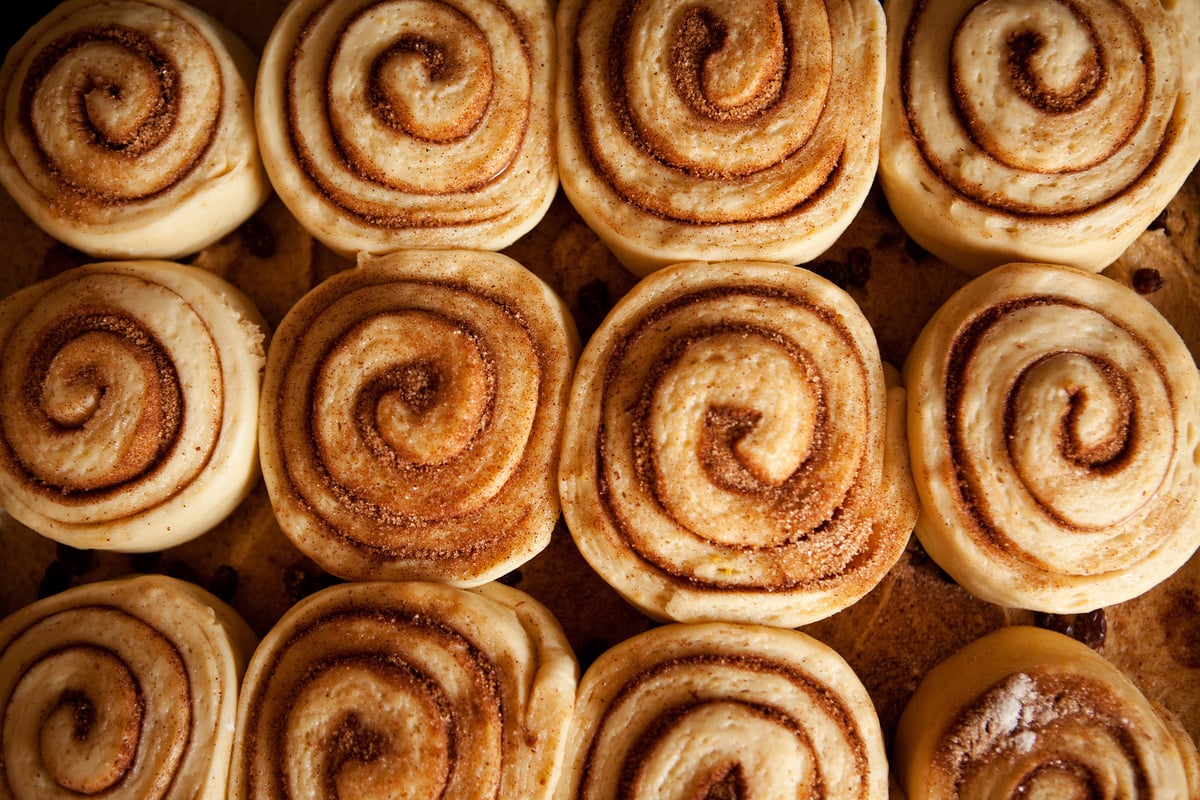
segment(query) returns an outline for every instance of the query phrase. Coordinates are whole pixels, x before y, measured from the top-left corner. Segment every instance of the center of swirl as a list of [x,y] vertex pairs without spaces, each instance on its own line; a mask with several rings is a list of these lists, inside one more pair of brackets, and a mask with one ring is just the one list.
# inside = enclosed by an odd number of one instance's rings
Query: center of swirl
[[[767,546],[783,542],[796,530],[812,530],[826,517],[827,506],[813,502],[805,477],[823,456],[824,401],[822,388],[805,353],[766,331],[737,327],[702,330],[672,345],[650,377],[639,404],[638,419],[645,421],[635,431],[634,449],[641,454],[635,463],[658,497],[677,520],[709,540],[735,546]],[[759,515],[746,510],[747,503],[774,509],[758,526],[746,522]],[[700,495],[697,487],[713,487]],[[818,515],[809,519],[802,508]]]
[[156,147],[170,133],[179,100],[178,79],[172,63],[147,37],[132,29],[117,25],[103,25],[70,33],[38,53],[30,69],[33,79],[24,88],[22,95],[23,118],[32,119],[35,97],[43,82],[65,71],[70,75],[70,96],[76,104],[73,117],[88,134],[92,143],[135,158]]
[[[1083,53],[1062,87],[1052,82],[1056,76],[1039,68],[1039,56],[1046,47],[1045,36],[1038,31],[1020,31],[1010,35],[1008,39],[1010,78],[1018,96],[1037,108],[1049,113],[1064,113],[1080,106],[1098,90],[1104,77],[1102,66],[1095,54],[1095,46]],[[1094,42],[1094,32],[1089,29]]]
[[351,444],[344,433],[353,430],[376,466],[385,465],[390,471],[410,465],[444,464],[463,453],[476,440],[490,418],[496,373],[477,337],[452,320],[422,311],[403,311],[376,316],[349,329],[328,354],[319,375],[313,408],[321,409],[316,438],[334,475],[349,485],[358,485],[334,466],[351,460],[344,457]]
[[98,794],[112,789],[122,782],[132,769],[137,752],[145,710],[144,700],[137,680],[120,658],[106,649],[90,646],[75,646],[51,654],[26,676],[23,682],[40,682],[48,691],[43,708],[37,701],[24,710],[14,707],[9,714],[27,713],[41,717],[38,741],[41,760],[57,785],[68,791],[83,795]]
[[478,127],[491,99],[493,88],[493,72],[487,41],[476,27],[463,25],[459,41],[449,43],[415,35],[402,36],[372,61],[369,70],[369,97],[377,115],[389,127],[423,141],[446,143],[460,140]]
[[332,798],[419,798],[440,796],[445,790],[456,754],[452,705],[437,683],[402,661],[354,653],[313,664],[286,712],[287,723],[282,762],[285,766],[289,796],[301,796],[312,787],[323,787],[324,796]]
[[696,800],[740,800],[748,797],[745,776],[741,764],[734,762],[720,764],[701,780]]
[[[177,441],[183,422],[183,405],[178,376],[168,353],[151,332],[126,314],[96,309],[60,319],[37,344],[29,359],[28,386],[25,393],[27,414],[52,438],[69,442],[82,432],[89,443],[104,447],[110,460],[101,461],[93,468],[88,454],[82,451],[66,462],[42,458],[30,461],[27,467],[42,480],[66,493],[112,488],[139,477],[154,468]],[[95,442],[92,434],[109,439]]]
[[[782,91],[786,52],[784,48],[773,48],[764,53],[762,61],[753,62],[755,69],[744,70],[745,55],[741,48],[746,44],[734,37],[724,22],[709,10],[698,8],[684,12],[675,35],[671,53],[672,77],[677,91],[697,113],[722,122],[742,122],[758,115],[778,101]],[[782,41],[783,33],[780,17],[769,17],[763,21],[772,40]]]

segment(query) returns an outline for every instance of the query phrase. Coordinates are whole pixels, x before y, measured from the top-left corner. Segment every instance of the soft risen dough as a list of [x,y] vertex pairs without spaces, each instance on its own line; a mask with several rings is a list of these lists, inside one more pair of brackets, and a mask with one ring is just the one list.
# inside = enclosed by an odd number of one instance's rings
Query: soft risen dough
[[222,800],[225,796],[241,676],[257,641],[245,622],[228,606],[197,586],[163,576],[141,576],[83,585],[31,604],[0,621],[0,742],[5,770],[0,771],[0,794],[5,797],[102,795],[113,800]]
[[[0,153],[0,182],[35,223],[52,236],[96,258],[180,258],[216,241],[246,220],[268,197],[270,186],[260,160],[252,108],[256,56],[219,22],[189,5],[173,0],[69,0],[54,9],[10,50],[0,73],[4,99]],[[48,74],[30,73],[36,63]]]
[[564,429],[559,484],[565,519],[582,555],[608,583],[651,618],[684,622],[725,620],[797,626],[836,612],[866,594],[901,556],[918,512],[904,437],[905,389],[887,378],[870,326],[845,291],[805,269],[767,262],[690,263],[669,266],[643,279],[618,305],[589,340],[575,373]]
[[999,0],[903,0],[887,4],[889,43],[880,168],[881,184],[900,223],[922,247],[972,275],[1010,261],[1047,261],[1100,271],[1116,259],[1166,206],[1200,158],[1200,0],[1054,3],[1012,3]]
[[952,297],[929,321],[909,356],[904,371],[910,397],[908,423],[910,453],[923,507],[915,532],[933,559],[973,594],[1002,605],[1063,614],[1092,610],[1126,600],[1152,588],[1179,568],[1200,545],[1200,372],[1179,335],[1147,301],[1114,280],[1080,270],[1041,264],[1009,264],[975,279]]
[[163,261],[91,263],[26,288],[0,302],[0,505],[17,519],[43,535],[78,548],[133,552],[160,550],[199,536],[230,514],[258,480],[257,419],[261,373],[265,359],[263,321],[253,304],[229,283],[199,268]]
[[673,624],[642,633],[606,651],[586,672],[581,681],[557,800],[597,800],[618,797],[634,800],[675,797],[797,797],[848,800],[883,800],[888,797],[888,763],[878,719],[868,694],[846,662],[832,649],[801,632],[764,626],[719,623]]
[[1175,722],[1162,716],[1125,675],[1094,651],[1067,636],[1038,628],[1015,626],[990,633],[952,655],[927,674],[903,712],[896,735],[892,764],[907,800],[968,797],[1023,798],[1037,800],[1075,796],[1169,798],[1191,800],[1199,787],[1196,746]]
[[446,249],[363,257],[356,268],[341,272],[314,288],[294,305],[275,332],[269,351],[260,415],[261,462],[266,485],[281,526],[298,547],[329,572],[347,579],[436,580],[470,587],[503,576],[545,548],[560,514],[555,482],[560,431],[579,338],[564,304],[545,284],[513,259],[494,253]]
[[578,666],[561,628],[549,611],[523,592],[496,583],[468,590],[439,584],[394,582],[347,584],[326,589],[298,603],[267,633],[248,667],[240,700],[229,793],[230,800],[336,796],[343,797],[495,798],[540,800],[548,797],[559,777],[578,679]]
[[827,249],[847,227],[866,198],[875,176],[884,72],[884,15],[875,0],[765,2],[681,4],[660,1],[631,5],[612,0],[566,0],[558,5],[558,156],[563,187],[575,208],[628,269],[641,276],[676,261],[758,259],[797,263],[809,261]]
[[551,7],[540,0],[442,2],[435,0],[368,2],[364,0],[298,0],[289,4],[275,24],[263,53],[256,92],[256,117],[265,166],[277,193],[299,221],[321,242],[342,254],[390,252],[405,248],[462,248],[500,251],[535,226],[545,213],[559,187],[552,115],[555,56]]

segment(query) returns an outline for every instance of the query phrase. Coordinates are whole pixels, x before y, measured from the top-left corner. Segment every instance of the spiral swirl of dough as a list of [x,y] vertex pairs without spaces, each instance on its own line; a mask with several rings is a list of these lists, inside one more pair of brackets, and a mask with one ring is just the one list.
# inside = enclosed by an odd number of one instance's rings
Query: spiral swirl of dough
[[582,677],[557,800],[618,797],[639,800],[655,798],[792,797],[884,800],[887,796],[888,768],[880,726],[867,691],[837,652],[805,634],[792,630],[726,623],[670,624],[636,636],[605,652]]
[[923,509],[915,531],[930,555],[971,593],[1001,605],[1058,613],[1085,612],[1137,596],[1172,574],[1200,545],[1200,373],[1178,334],[1142,297],[1115,281],[1080,270],[1040,264],[1010,264],[974,279],[934,315],[914,346],[904,370],[910,398],[909,443]]
[[260,374],[264,361],[262,319],[249,300],[225,281],[200,269],[170,262],[130,261],[86,265],[24,289],[0,302],[0,502],[14,517],[45,536],[81,548],[126,551],[156,551],[201,535],[225,517],[247,494],[259,475],[256,440]]
[[256,61],[247,47],[216,21],[188,5],[172,0],[114,0],[105,3],[71,0],[60,5],[32,29],[10,51],[0,74],[4,95],[0,181],[25,212],[50,235],[97,258],[181,258],[217,240],[249,218],[271,191],[259,155],[251,105]]
[[329,572],[348,579],[427,579],[472,586],[503,575],[545,548],[560,511],[555,484],[562,416],[578,344],[573,322],[560,300],[526,268],[501,254],[466,251],[410,251],[362,259],[358,267],[334,276],[301,299],[279,326],[270,348],[261,409],[262,465],[272,503],[285,533]]
[[903,431],[904,389],[888,385],[873,333],[858,307],[840,288],[801,268],[763,262],[690,263],[668,267],[647,277],[622,300],[589,341],[577,369],[563,439],[559,489],[566,521],[584,557],[605,580],[650,616],[684,622],[723,620],[772,623],[794,627],[834,613],[868,592],[903,553],[917,512]]
[[1099,271],[1111,263],[1165,207],[1200,158],[1200,126],[1196,125],[1200,88],[1200,1],[1163,4],[1153,0],[1059,0],[1043,3],[997,0],[906,0],[889,5],[889,79],[883,126],[882,185],[901,223],[922,246],[973,275],[1008,261],[1048,261]]
[[968,797],[1001,800],[1021,798],[1098,798],[1102,800],[1131,797],[1194,798],[1196,749],[1188,734],[1167,721],[1126,676],[1097,653],[1066,635],[1038,628],[1015,626],[994,631],[960,650],[927,674],[904,710],[896,734],[893,767],[909,800]]
[[217,800],[224,798],[233,738],[239,682],[256,638],[234,611],[200,588],[164,576],[142,576],[80,586],[22,608],[0,624],[0,796],[16,798],[62,798],[101,797],[113,800]]
[[568,0],[559,5],[559,155],[562,184],[575,207],[628,268],[643,275],[672,261],[754,259],[804,262],[824,251],[843,231],[865,199],[875,175],[884,75],[884,19],[878,3],[853,0],[772,0],[684,2],[677,0]]
[[545,213],[558,187],[552,120],[554,59],[552,10],[538,0],[307,0],[291,4],[276,24],[264,51],[256,96],[256,114],[266,167],[277,192],[298,220],[326,245],[342,253],[388,252],[403,248],[457,247],[499,251],[533,227]]
[[333,587],[308,598],[289,611],[266,636],[248,667],[240,704],[229,800],[303,798],[545,798],[559,776],[579,671],[562,629],[547,610],[522,592],[496,583],[469,590],[434,583],[357,583]]

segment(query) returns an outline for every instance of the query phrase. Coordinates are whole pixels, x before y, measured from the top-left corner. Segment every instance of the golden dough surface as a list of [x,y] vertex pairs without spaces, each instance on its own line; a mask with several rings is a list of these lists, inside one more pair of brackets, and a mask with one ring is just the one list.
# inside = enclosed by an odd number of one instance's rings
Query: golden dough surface
[[[1200,738],[1200,556],[1146,595],[1092,614],[1052,618],[1004,609],[971,597],[939,569],[914,541],[882,583],[849,609],[804,629],[834,647],[859,674],[875,702],[888,741],[900,711],[922,676],[938,661],[989,630],[1009,624],[1035,622],[1070,631],[1093,645]],[[0,510],[0,543],[5,577],[0,583],[0,617],[67,587],[139,572],[164,573],[190,579],[231,603],[261,636],[298,600],[337,581],[292,546],[277,524],[261,481],[231,515],[203,537],[165,551],[133,555],[73,550],[37,535]],[[925,322],[968,279],[908,239],[876,185],[841,238],[808,266],[846,289],[872,324],[884,361],[899,368]],[[293,217],[275,195],[233,233],[183,260],[227,278],[252,299],[272,328],[311,287],[354,263],[317,242]],[[609,310],[637,281],[578,215],[560,190],[539,224],[502,252],[528,267],[562,296],[585,342]],[[611,646],[658,625],[628,604],[587,566],[560,520],[545,551],[503,579],[545,604],[560,621],[583,668]],[[1200,176],[1194,173],[1177,197],[1106,273],[1149,299],[1179,331],[1195,357],[1200,349]],[[9,195],[0,191],[0,239],[5,245],[0,277],[0,297],[89,261],[87,256],[51,239],[23,214]],[[284,3],[196,0],[260,53]],[[34,3],[6,28],[6,48],[43,10]]]

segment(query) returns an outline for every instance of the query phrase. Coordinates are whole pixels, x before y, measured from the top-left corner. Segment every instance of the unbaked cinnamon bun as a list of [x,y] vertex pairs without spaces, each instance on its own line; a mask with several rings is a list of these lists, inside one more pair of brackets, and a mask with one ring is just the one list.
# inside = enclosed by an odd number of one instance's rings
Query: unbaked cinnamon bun
[[248,218],[266,199],[271,189],[259,155],[251,102],[257,61],[247,46],[216,20],[180,0],[68,0],[57,7],[25,34],[9,52],[0,73],[2,141],[0,145],[0,182],[28,216],[51,236],[96,258],[180,258],[218,240]]
[[244,621],[228,606],[199,587],[165,576],[140,576],[82,585],[26,606],[0,622],[0,794],[5,798],[111,798],[115,800],[220,800],[225,797],[241,676],[257,641]]
[[500,250],[529,230],[543,217],[558,187],[552,106],[555,55],[551,6],[541,0],[297,0],[285,7],[264,49],[256,94],[256,116],[264,160],[274,188],[297,219],[328,247],[345,254],[442,247]]
[[1184,564],[1200,543],[1200,372],[1180,336],[1144,298],[1107,277],[1072,268],[1042,264],[1008,264],[975,278],[938,310],[921,333],[905,365],[910,453],[922,503],[916,534],[932,558],[973,594],[1001,605],[1060,614],[1084,612],[1127,600],[1155,586]]
[[722,623],[671,624],[638,635],[606,651],[583,675],[570,734],[563,777],[556,800],[745,797],[791,797],[883,800],[888,797],[888,767],[882,734],[870,698],[855,674],[834,650],[803,633],[765,626]]
[[877,163],[884,73],[884,14],[872,0],[711,2],[566,0],[558,5],[558,155],[562,186],[576,209],[628,269],[643,275],[666,264],[688,260],[769,260],[807,262],[828,248],[850,223],[873,183]]
[[887,4],[889,47],[880,168],[881,184],[900,223],[921,246],[972,275],[1009,261],[1043,261],[1066,264],[1098,272],[1115,260],[1167,205],[1200,159],[1200,1],[1161,3],[1154,0],[1072,0],[1068,2],[1027,3],[1004,0],[904,0]]
[[77,548],[139,552],[160,550],[200,536],[230,514],[258,480],[257,413],[265,347],[264,323],[254,305],[229,283],[201,269],[171,262],[127,261],[85,265],[23,289],[0,303],[0,503],[12,516],[47,537]]
[[1006,798],[1120,797],[1193,798],[1200,787],[1195,744],[1178,725],[1164,718],[1125,675],[1090,648],[1065,635],[1034,627],[1014,626],[988,634],[949,657],[927,675],[901,715],[892,763],[907,800],[971,797]]
[[299,548],[332,574],[348,579],[425,579],[473,586],[504,575],[546,547],[560,511],[555,481],[560,431],[578,343],[574,325],[560,299],[529,271],[507,256],[479,251],[408,251],[362,259],[357,267],[335,275],[302,297],[277,328],[269,352],[260,413],[262,470],[280,525]]
[[902,555],[917,513],[903,427],[905,389],[888,379],[869,325],[847,293],[802,268],[763,262],[691,263],[670,266],[643,279],[615,308],[587,344],[576,371],[564,431],[559,481],[564,517],[581,553],[598,573],[633,604],[655,619],[685,622],[724,620],[797,626],[830,615],[866,594]]
[[240,701],[229,800],[255,799],[376,797],[537,799],[549,797],[559,777],[578,678],[577,664],[558,623],[543,606],[518,590],[494,583],[468,591],[438,583],[350,583],[323,590],[294,606],[263,639],[248,668]]

